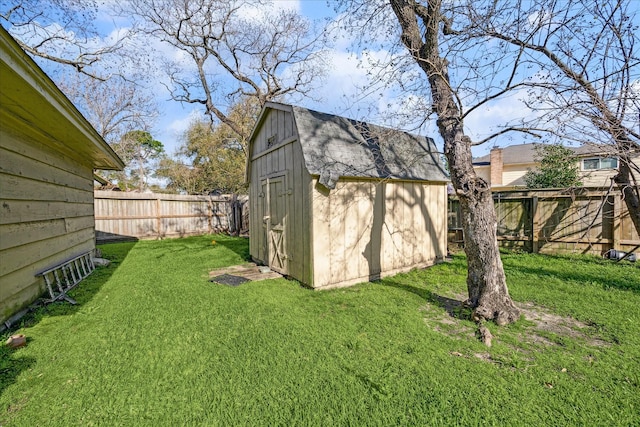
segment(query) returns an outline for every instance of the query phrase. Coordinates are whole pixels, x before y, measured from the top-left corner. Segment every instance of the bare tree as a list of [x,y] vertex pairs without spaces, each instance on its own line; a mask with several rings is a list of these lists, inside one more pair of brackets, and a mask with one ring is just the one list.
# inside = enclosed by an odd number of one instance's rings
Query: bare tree
[[520,127],[534,127],[557,135],[563,140],[573,140],[583,144],[604,144],[606,154],[619,158],[619,170],[614,180],[623,196],[638,234],[640,234],[640,167],[632,159],[640,153],[640,134],[638,130],[640,113],[640,25],[637,2],[627,0],[601,1],[593,0],[533,0],[529,1],[513,1],[469,2],[458,6],[456,15],[451,16],[462,24],[448,32],[462,44],[474,45],[481,41],[488,44],[497,43],[497,50],[514,61],[522,70],[525,66],[536,71],[520,84],[528,89],[523,101],[538,114],[529,118],[522,118]]
[[100,80],[104,80],[117,73],[117,61],[121,56],[125,43],[129,36],[129,32],[124,32],[115,39],[102,38],[94,25],[98,11],[98,3],[94,0],[11,0],[0,3],[0,18],[3,24],[14,37],[22,48],[31,55],[65,66],[70,66],[78,72]]
[[[610,143],[609,154],[620,157],[620,170],[615,180],[622,192],[634,222],[638,223],[638,167],[631,158],[638,150],[639,73],[637,48],[638,22],[633,2],[619,0],[604,3],[591,0],[468,0],[449,2],[438,0],[406,0],[374,1],[344,0],[349,12],[347,21],[360,31],[368,27],[388,29],[384,36],[393,40],[399,40],[411,59],[428,78],[422,81],[411,74],[411,65],[395,44],[381,39],[379,30],[375,41],[390,52],[387,62],[378,63],[378,76],[387,84],[392,81],[411,93],[431,99],[429,110],[414,110],[426,120],[433,114],[442,137],[454,187],[461,200],[467,253],[469,261],[469,302],[478,318],[496,318],[498,323],[514,320],[517,313],[508,297],[497,250],[494,227],[494,216],[489,185],[473,172],[470,147],[518,132],[521,137],[569,140],[585,143]],[[518,102],[524,108],[495,128],[491,134],[472,140],[466,122],[499,101]],[[400,35],[395,29],[400,23]]]
[[261,106],[269,100],[276,100],[286,96],[309,95],[312,88],[320,82],[324,66],[321,36],[315,35],[309,22],[292,10],[268,10],[269,2],[261,1],[161,0],[140,0],[129,3],[130,11],[140,19],[140,26],[147,33],[178,50],[182,55],[181,62],[170,64],[169,73],[171,80],[170,92],[173,99],[181,102],[202,104],[213,122],[220,121],[242,137],[246,131],[225,112],[242,97],[256,98]]
[[98,80],[78,74],[71,75],[67,74],[60,81],[58,85],[61,89],[84,115],[102,137],[109,143],[117,142],[128,132],[138,129],[150,131],[159,113],[157,102],[145,87],[117,76],[105,81]]
[[[464,304],[473,309],[473,318],[479,323],[481,332],[488,332],[481,322],[491,319],[501,326],[513,322],[519,318],[520,312],[509,296],[503,267],[498,248],[496,231],[497,223],[490,185],[473,170],[471,148],[474,144],[465,131],[464,120],[469,111],[467,104],[472,101],[488,99],[493,91],[486,87],[483,93],[477,85],[467,85],[470,75],[462,75],[458,85],[450,78],[449,69],[450,62],[458,58],[449,56],[457,47],[440,45],[448,27],[442,24],[448,21],[444,13],[442,0],[417,1],[413,0],[345,0],[342,4],[346,11],[343,24],[362,37],[368,46],[377,45],[382,50],[388,50],[387,59],[373,64],[378,68],[371,71],[383,85],[396,84],[406,94],[423,98],[428,102],[415,102],[414,116],[422,116],[422,123],[429,121],[433,113],[437,118],[437,128],[444,142],[444,149],[454,189],[460,201],[468,266],[467,284],[468,298]],[[385,29],[382,36],[377,29]],[[414,72],[417,64],[419,74]],[[409,114],[405,110],[403,119]]]
[[452,182],[460,201],[465,239],[465,250],[468,261],[468,272],[467,281],[469,296],[467,303],[474,311],[475,320],[492,320],[501,325],[518,320],[519,311],[512,302],[507,289],[505,276],[499,253],[496,234],[496,217],[490,187],[485,180],[476,175],[472,165],[471,140],[464,132],[464,110],[449,78],[448,61],[441,53],[440,40],[442,33],[447,27],[442,25],[446,21],[441,9],[442,0],[432,0],[425,4],[410,0],[389,0],[401,28],[401,39],[412,57],[427,76],[432,95],[433,109],[437,116],[437,125],[444,142],[444,150],[449,166]]

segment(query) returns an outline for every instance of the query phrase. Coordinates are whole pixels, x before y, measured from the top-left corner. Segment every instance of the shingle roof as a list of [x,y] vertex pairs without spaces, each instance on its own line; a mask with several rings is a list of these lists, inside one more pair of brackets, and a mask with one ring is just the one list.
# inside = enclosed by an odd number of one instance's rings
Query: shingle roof
[[329,187],[340,177],[360,177],[390,179],[400,179],[445,182],[449,180],[440,156],[432,139],[343,117],[319,112],[296,106],[291,106],[294,116],[307,169],[311,174],[320,176],[320,182]]
[[[503,164],[530,163],[534,161],[535,150],[534,147],[540,144],[533,143],[527,144],[513,145],[502,148],[502,156]],[[489,154],[473,159],[473,164],[484,163],[490,163],[490,154]]]

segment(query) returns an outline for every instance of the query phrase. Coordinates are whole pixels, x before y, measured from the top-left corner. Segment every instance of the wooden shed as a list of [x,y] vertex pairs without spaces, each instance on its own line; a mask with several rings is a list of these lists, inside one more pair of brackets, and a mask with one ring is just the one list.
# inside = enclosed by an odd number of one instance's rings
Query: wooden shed
[[446,219],[448,178],[433,140],[337,116],[279,103],[266,103],[250,139],[247,172],[247,179],[250,185],[250,253],[254,260],[314,288],[342,287],[433,264],[446,255]]
[[43,278],[38,276],[39,272],[76,256],[87,253],[95,248],[94,233],[93,169],[121,169],[125,165],[73,105],[6,31],[0,27],[0,280],[0,321],[3,322],[39,296],[44,290]]

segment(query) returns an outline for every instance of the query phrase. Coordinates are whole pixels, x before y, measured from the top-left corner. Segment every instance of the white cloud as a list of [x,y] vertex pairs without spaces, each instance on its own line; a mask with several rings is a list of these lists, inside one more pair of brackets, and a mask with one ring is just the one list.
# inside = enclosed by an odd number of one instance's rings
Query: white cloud
[[282,11],[289,11],[300,12],[301,8],[300,1],[296,0],[273,0],[268,3],[258,5],[244,3],[240,9],[240,14],[245,18],[252,18],[258,20],[263,20],[268,19],[269,15],[275,12]]
[[174,108],[165,114],[165,118],[172,119],[167,125],[159,129],[158,138],[164,145],[166,153],[174,154],[179,147],[181,143],[182,136],[194,120],[203,118],[203,111],[197,108],[193,108],[190,110],[186,110],[180,107],[177,103],[173,102]]

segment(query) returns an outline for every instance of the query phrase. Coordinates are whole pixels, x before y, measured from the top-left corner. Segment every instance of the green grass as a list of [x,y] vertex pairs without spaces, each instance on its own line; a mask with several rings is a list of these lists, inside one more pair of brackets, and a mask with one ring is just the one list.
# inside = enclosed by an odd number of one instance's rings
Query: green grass
[[555,331],[539,331],[528,319],[503,328],[490,325],[495,344],[488,349],[473,336],[474,325],[454,303],[465,291],[466,266],[464,257],[424,270],[346,289],[316,292],[284,279],[251,283],[235,288],[207,282],[210,269],[243,262],[248,256],[247,241],[217,235],[182,239],[106,245],[101,250],[113,263],[89,276],[72,294],[80,305],[54,304],[34,314],[18,332],[28,335],[28,346],[12,351],[0,349],[0,426],[55,426],[284,425],[471,425],[522,426],[542,425],[640,425],[640,268],[628,262],[618,263],[585,256],[568,257],[521,254],[502,254],[512,297],[520,303],[532,302],[550,313],[573,318],[587,325],[574,336]]

